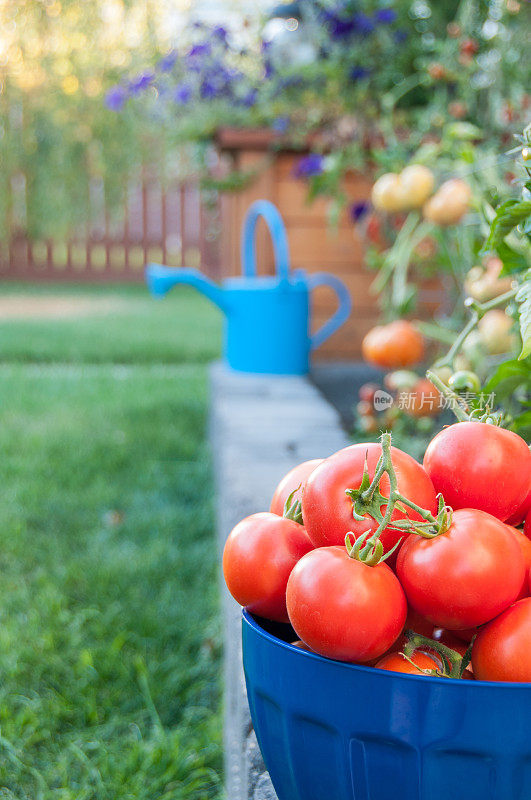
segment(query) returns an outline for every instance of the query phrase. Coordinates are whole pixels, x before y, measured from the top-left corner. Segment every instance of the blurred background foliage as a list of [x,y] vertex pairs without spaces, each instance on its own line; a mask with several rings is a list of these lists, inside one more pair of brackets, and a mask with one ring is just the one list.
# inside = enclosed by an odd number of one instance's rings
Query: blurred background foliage
[[[477,145],[506,145],[512,128],[519,130],[529,101],[525,57],[527,3],[510,0],[452,0],[443,4],[426,0],[308,0],[280,5],[179,0],[22,0],[16,3],[0,1],[1,160],[0,225],[3,233],[21,230],[34,237],[67,232],[87,219],[89,208],[102,197],[109,206],[117,205],[128,179],[148,163],[151,171],[164,179],[194,168],[220,178],[220,164],[210,145],[219,126],[270,127],[283,139],[303,144],[311,134],[314,161],[301,168],[313,194],[324,193],[342,203],[341,182],[345,171],[375,163],[386,169],[403,162],[429,137],[437,139],[449,120],[475,125]],[[240,181],[225,178],[223,185],[238,187]],[[325,163],[315,157],[325,153]]]

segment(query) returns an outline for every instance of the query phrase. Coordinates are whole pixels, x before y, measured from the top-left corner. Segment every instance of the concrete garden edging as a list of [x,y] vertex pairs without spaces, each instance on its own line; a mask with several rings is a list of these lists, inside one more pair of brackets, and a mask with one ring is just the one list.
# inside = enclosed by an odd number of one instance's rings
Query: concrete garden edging
[[[217,362],[210,369],[211,407],[210,431],[217,495],[217,527],[220,551],[230,530],[244,517],[259,511],[268,510],[271,497],[277,484],[286,472],[302,461],[318,457],[325,457],[350,443],[341,425],[338,413],[323,397],[307,377],[248,375],[233,372]],[[264,766],[251,724],[245,691],[241,654],[241,611],[222,583],[223,609],[225,704],[224,737],[226,791],[229,800],[276,800],[276,796]]]

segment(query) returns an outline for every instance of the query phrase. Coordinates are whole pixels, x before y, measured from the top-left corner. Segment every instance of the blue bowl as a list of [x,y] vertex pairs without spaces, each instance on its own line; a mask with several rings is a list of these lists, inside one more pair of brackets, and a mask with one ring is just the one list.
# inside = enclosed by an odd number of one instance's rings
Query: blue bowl
[[243,657],[250,710],[257,738],[279,800],[531,800],[531,684],[518,684],[463,681],[401,674],[329,660],[289,644],[296,638],[290,626],[266,622],[243,612]]

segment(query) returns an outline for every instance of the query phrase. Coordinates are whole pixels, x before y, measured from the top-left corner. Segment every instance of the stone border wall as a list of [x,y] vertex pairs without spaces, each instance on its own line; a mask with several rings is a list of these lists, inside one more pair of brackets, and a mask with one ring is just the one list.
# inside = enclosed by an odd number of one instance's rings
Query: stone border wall
[[[220,550],[231,528],[244,517],[259,511],[267,510],[275,487],[284,474],[299,463],[312,458],[325,457],[350,443],[340,424],[339,416],[306,377],[251,376],[232,372],[217,362],[211,368],[211,419],[210,430],[217,494],[217,522]],[[223,601],[225,704],[224,738],[226,789],[228,800],[276,800],[276,796],[261,757],[249,716],[241,659],[241,610],[230,596],[222,582]]]

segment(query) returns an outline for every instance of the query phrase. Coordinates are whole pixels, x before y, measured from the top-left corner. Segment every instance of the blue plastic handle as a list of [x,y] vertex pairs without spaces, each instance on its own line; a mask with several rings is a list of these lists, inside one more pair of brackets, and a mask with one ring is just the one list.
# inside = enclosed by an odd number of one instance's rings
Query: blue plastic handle
[[255,233],[258,220],[261,216],[268,226],[273,244],[276,274],[283,280],[289,280],[289,250],[285,226],[279,211],[270,201],[260,200],[253,203],[248,211],[242,228],[241,255],[243,275],[247,277],[255,277],[257,272],[256,261]]
[[316,333],[311,336],[310,343],[311,349],[317,348],[328,338],[342,325],[346,322],[349,317],[352,307],[352,302],[350,294],[345,284],[340,279],[333,275],[326,273],[315,273],[307,276],[307,282],[310,290],[322,285],[330,286],[336,293],[339,304],[337,311],[324,324]]

